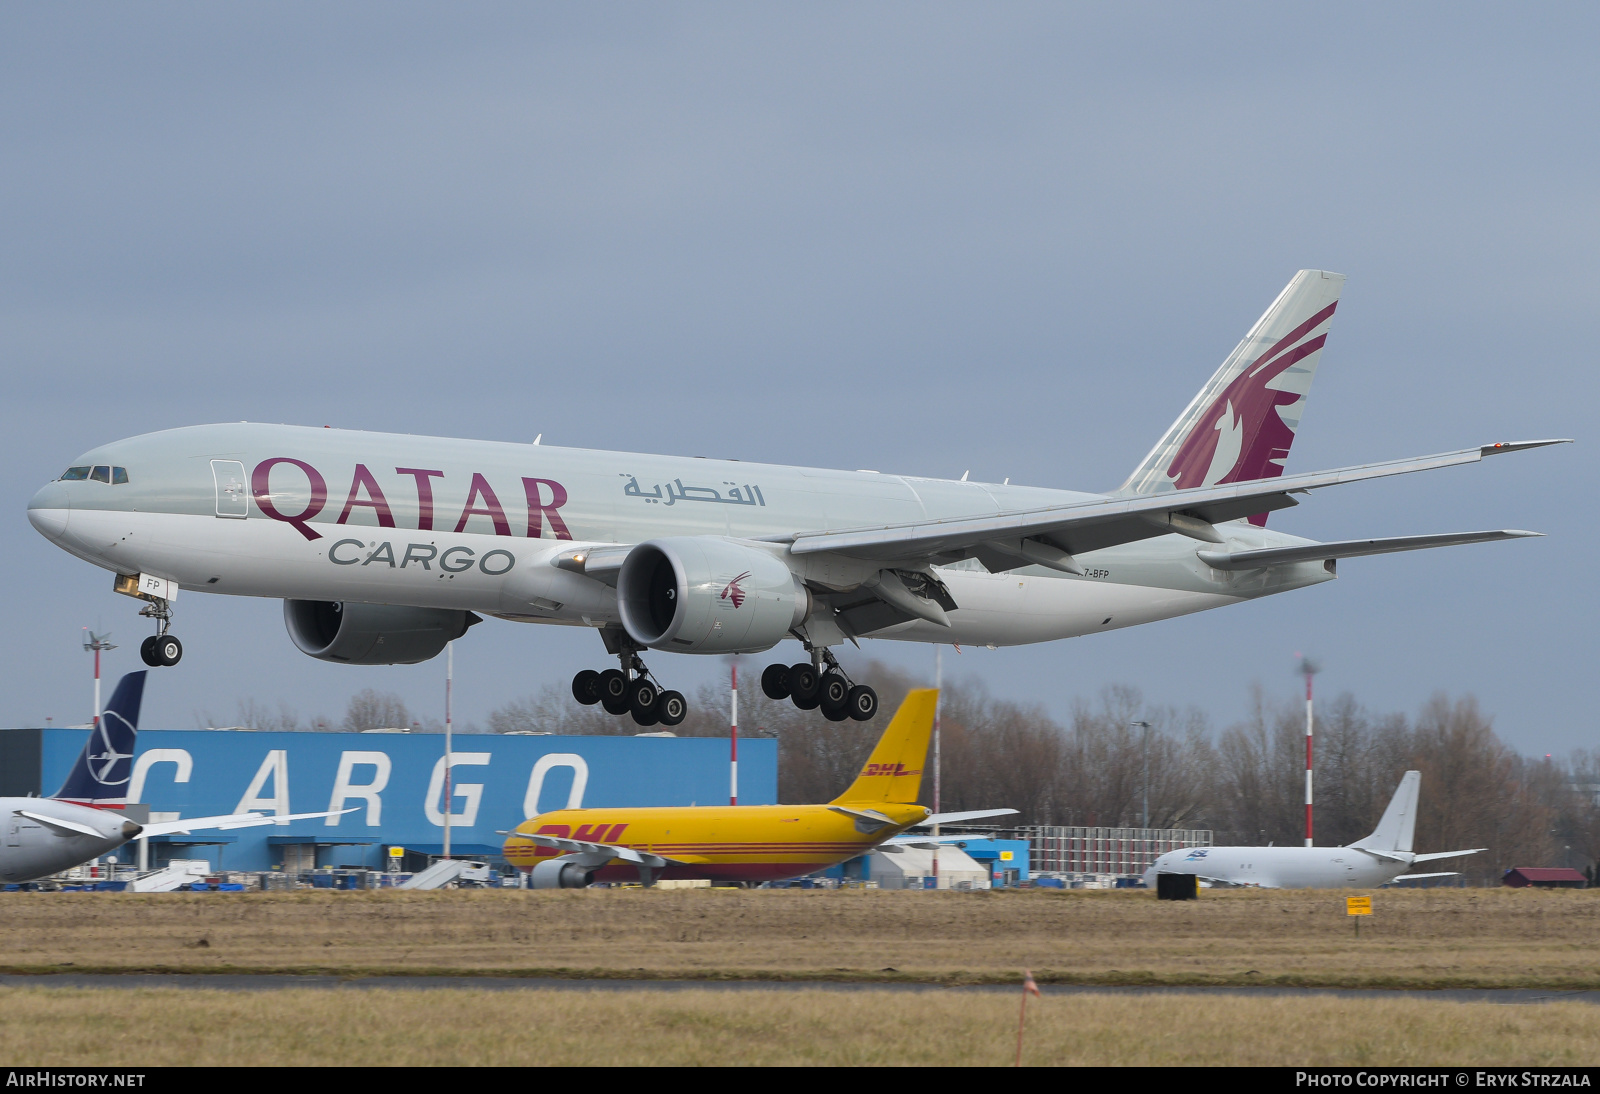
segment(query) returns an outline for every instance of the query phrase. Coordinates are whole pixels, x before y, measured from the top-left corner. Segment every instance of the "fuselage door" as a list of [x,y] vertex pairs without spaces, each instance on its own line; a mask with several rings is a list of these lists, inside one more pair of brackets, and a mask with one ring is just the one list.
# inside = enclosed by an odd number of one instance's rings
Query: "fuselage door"
[[210,460],[216,491],[216,515],[225,518],[245,518],[248,514],[248,497],[242,461]]

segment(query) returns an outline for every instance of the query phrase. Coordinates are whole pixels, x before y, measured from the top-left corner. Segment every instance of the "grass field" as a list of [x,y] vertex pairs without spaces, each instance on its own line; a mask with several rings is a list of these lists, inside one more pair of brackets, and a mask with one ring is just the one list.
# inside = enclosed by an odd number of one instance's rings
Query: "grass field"
[[[494,1064],[503,1065],[1009,1065],[1014,1059],[1018,999],[1013,994],[810,990],[758,992],[707,989],[680,992],[316,990],[230,992],[182,989],[22,989],[0,989],[0,1058],[15,1066],[299,1065],[306,1066]],[[1029,1004],[1025,1064],[1170,1065],[1593,1065],[1600,1047],[1600,1007],[1578,1003],[1502,1005],[1397,998],[1373,1001],[1320,997],[1293,1001],[1195,996],[1048,995]]]
[[1012,980],[1025,965],[1044,983],[1133,984],[1270,984],[1366,987],[1600,987],[1600,891],[1391,890],[1374,893],[1375,912],[1354,939],[1341,891],[1210,891],[1194,902],[1161,902],[1141,891],[1054,891],[950,892],[635,890],[208,894],[0,894],[1,972],[134,970],[498,974],[617,977],[908,980],[951,983]]

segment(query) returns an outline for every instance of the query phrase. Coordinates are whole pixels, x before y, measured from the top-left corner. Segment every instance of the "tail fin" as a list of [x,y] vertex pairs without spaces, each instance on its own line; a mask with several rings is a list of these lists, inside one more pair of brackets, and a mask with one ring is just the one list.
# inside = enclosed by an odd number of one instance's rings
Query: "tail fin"
[[126,789],[130,778],[136,738],[136,730],[147,671],[141,670],[125,675],[120,681],[105,709],[101,712],[98,723],[55,798],[105,807],[120,807],[126,803]]
[[[1140,495],[1280,476],[1294,438],[1345,277],[1341,274],[1304,269],[1297,274],[1120,489],[1118,493]],[[1265,524],[1265,514],[1250,518],[1253,523]]]
[[897,711],[856,779],[834,804],[870,802],[911,803],[917,801],[938,695],[937,689],[918,689],[910,692]]
[[1420,783],[1420,771],[1413,770],[1406,772],[1374,832],[1351,846],[1368,848],[1378,851],[1412,852]]

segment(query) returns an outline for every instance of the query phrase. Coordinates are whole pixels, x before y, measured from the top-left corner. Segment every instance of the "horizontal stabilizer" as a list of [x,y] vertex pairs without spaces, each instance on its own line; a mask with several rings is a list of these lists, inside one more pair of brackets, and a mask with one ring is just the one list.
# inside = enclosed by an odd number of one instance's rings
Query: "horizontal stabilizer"
[[938,824],[948,824],[1006,815],[1017,815],[1020,811],[1013,808],[994,809],[932,814],[912,827],[920,828]]
[[920,849],[933,849],[942,844],[948,844],[960,841],[978,840],[988,838],[984,835],[971,833],[934,836],[928,835],[904,835],[891,838],[878,845],[877,849],[890,850],[897,850],[903,847],[910,847]]
[[1463,850],[1416,855],[1412,860],[1413,864],[1422,862],[1462,856],[1482,852],[1488,848],[1479,848],[1477,849]]
[[298,820],[326,818],[356,811],[360,806],[344,810],[282,815],[258,813],[247,813],[155,822],[144,825],[138,836],[147,837],[190,832],[199,829],[215,829],[228,830],[272,824],[286,824]]
[[30,811],[18,809],[14,811],[15,815],[22,816],[39,823],[61,835],[69,837],[83,835],[98,838],[104,838],[104,834],[89,826],[70,820],[48,816]]
[[1201,550],[1196,554],[1200,560],[1215,569],[1232,571],[1295,563],[1393,553],[1439,547],[1534,537],[1541,537],[1543,533],[1518,530],[1483,531],[1343,541],[1234,552]]

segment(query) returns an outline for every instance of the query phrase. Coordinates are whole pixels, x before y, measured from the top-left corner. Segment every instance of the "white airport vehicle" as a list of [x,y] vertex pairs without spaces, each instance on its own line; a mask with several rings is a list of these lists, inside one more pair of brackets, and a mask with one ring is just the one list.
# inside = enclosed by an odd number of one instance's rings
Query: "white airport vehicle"
[[1374,888],[1397,880],[1453,876],[1455,872],[1411,873],[1413,865],[1477,853],[1486,848],[1419,854],[1412,851],[1421,773],[1414,770],[1406,772],[1373,834],[1343,847],[1268,846],[1264,847],[1211,847],[1174,850],[1159,857],[1143,877],[1147,888],[1156,888],[1159,874],[1191,874],[1210,884],[1271,888]]
[[168,628],[179,591],[282,598],[289,636],[306,655],[348,665],[415,663],[434,657],[482,617],[596,629],[617,666],[573,679],[574,697],[645,725],[675,726],[687,713],[683,695],[663,687],[642,661],[644,651],[696,654],[759,653],[794,638],[806,652],[796,664],[767,666],[762,690],[834,720],[871,718],[878,696],[843,673],[830,647],[866,638],[996,646],[1052,641],[1166,619],[1333,580],[1339,558],[1535,536],[1531,531],[1491,530],[1319,543],[1265,528],[1267,515],[1325,487],[1471,463],[1557,441],[1486,444],[1442,454],[1287,475],[1283,472],[1344,281],[1342,274],[1301,270],[1122,485],[1105,493],[705,459],[240,422],[172,429],[105,444],[83,454],[30,500],[30,522],[61,548],[115,574],[114,588],[142,600],[157,626],[140,651],[149,666],[177,664],[183,647]]

